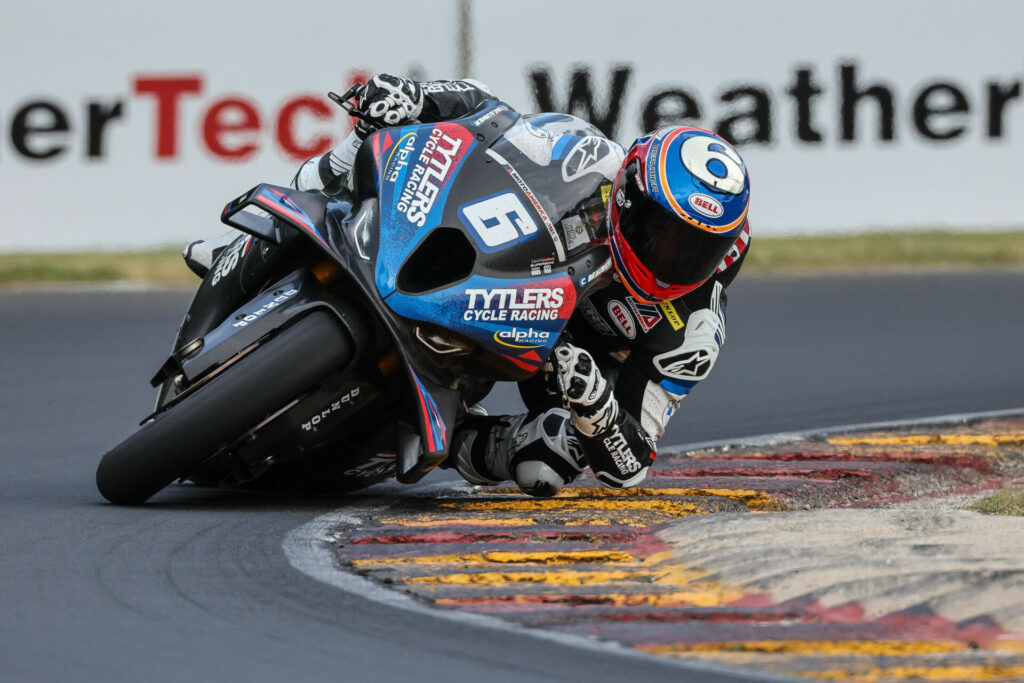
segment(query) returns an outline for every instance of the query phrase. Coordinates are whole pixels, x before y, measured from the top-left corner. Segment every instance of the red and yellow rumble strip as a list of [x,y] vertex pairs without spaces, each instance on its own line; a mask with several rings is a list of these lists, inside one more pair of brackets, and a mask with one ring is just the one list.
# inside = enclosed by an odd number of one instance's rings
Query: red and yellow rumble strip
[[617,641],[655,655],[703,659],[807,679],[861,681],[916,680],[939,681],[1007,681],[1024,679],[1024,636],[1005,627],[997,604],[991,613],[959,621],[922,606],[891,611],[856,601],[823,600],[815,593],[780,599],[767,590],[755,591],[729,578],[760,569],[758,555],[710,572],[701,557],[667,541],[707,514],[730,513],[720,519],[758,519],[747,515],[785,515],[787,510],[854,508],[880,509],[925,497],[998,488],[1023,472],[1024,418],[956,427],[836,435],[765,449],[737,449],[661,455],[644,488],[621,491],[601,489],[589,478],[550,499],[532,499],[512,489],[481,489],[471,495],[400,500],[362,526],[338,531],[338,552],[343,563],[363,575],[443,608],[485,613],[529,626]]

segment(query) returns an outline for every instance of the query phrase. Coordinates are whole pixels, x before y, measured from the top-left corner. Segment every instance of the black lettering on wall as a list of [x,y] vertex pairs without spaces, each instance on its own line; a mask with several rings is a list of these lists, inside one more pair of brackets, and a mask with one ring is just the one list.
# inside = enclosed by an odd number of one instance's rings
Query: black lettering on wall
[[772,113],[770,96],[766,90],[754,87],[737,87],[729,90],[722,94],[721,101],[730,104],[747,100],[750,106],[740,109],[731,115],[721,119],[716,125],[715,129],[721,136],[734,145],[753,143],[771,144],[772,140]]
[[857,68],[855,64],[840,64],[841,98],[840,116],[841,120],[841,139],[845,141],[856,140],[856,109],[858,104],[866,99],[874,100],[879,111],[878,138],[885,141],[894,140],[894,112],[893,91],[888,87],[877,84],[865,87],[859,86],[857,79]]
[[820,143],[823,139],[821,133],[815,129],[813,118],[812,99],[824,92],[813,82],[813,70],[809,68],[801,68],[794,72],[794,83],[786,93],[794,98],[797,107],[796,128],[797,138],[804,142]]
[[65,111],[52,102],[41,100],[27,103],[15,113],[11,127],[11,140],[14,147],[21,155],[29,159],[40,160],[55,157],[66,150],[66,146],[57,142],[53,142],[47,147],[40,141],[50,134],[67,132],[70,128]]
[[701,111],[697,100],[686,91],[681,89],[669,89],[654,93],[641,108],[641,129],[644,134],[670,124],[698,123],[701,117]]
[[608,104],[603,113],[598,110],[597,101],[591,81],[590,68],[581,66],[574,69],[570,78],[569,90],[563,105],[556,104],[551,79],[550,69],[546,67],[533,69],[529,74],[538,111],[556,111],[579,116],[589,121],[602,131],[606,136],[613,139],[619,121],[622,103],[625,97],[632,71],[630,66],[621,66],[614,69],[611,76],[607,98],[599,98]]
[[966,114],[969,110],[969,105],[966,97],[960,89],[950,83],[935,83],[924,88],[914,100],[913,109],[913,118],[915,126],[922,136],[931,140],[949,140],[960,136],[967,130],[965,125],[948,125],[941,130],[936,127],[938,117],[954,114]]
[[104,153],[103,149],[104,135],[107,124],[113,120],[122,117],[123,103],[118,100],[108,107],[99,102],[89,102],[87,109],[87,147],[86,156],[90,158],[97,158],[102,157]]
[[1004,129],[1003,119],[1005,106],[1008,101],[1020,97],[1021,93],[1021,82],[1017,81],[1006,86],[993,82],[988,83],[987,93],[988,97],[988,121],[987,130],[989,138],[1002,138]]

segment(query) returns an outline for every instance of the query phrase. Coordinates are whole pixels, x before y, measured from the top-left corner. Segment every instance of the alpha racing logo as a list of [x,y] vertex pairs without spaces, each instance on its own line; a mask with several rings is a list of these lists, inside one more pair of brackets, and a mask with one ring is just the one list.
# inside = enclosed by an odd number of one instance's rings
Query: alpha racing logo
[[547,331],[531,328],[521,329],[513,327],[512,329],[505,329],[495,332],[494,339],[499,344],[513,348],[528,349],[546,346],[550,342],[551,333]]
[[463,317],[464,321],[519,322],[557,320],[564,302],[564,288],[538,288],[522,290],[507,288],[481,289],[467,289],[466,293],[469,297],[469,302]]
[[462,139],[449,136],[441,128],[434,128],[427,141],[401,192],[396,208],[405,214],[409,222],[419,227],[423,226],[463,144]]
[[410,156],[411,157],[417,138],[416,133],[410,133],[400,139],[393,149],[386,165],[385,177],[388,182],[396,182],[401,175],[401,171],[407,167]]

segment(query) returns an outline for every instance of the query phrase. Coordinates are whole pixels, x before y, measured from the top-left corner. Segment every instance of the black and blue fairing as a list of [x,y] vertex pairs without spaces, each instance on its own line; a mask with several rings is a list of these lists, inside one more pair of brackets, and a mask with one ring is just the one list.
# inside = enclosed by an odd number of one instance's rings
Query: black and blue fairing
[[[513,147],[503,143],[502,135],[519,122],[521,116],[500,102],[488,102],[470,116],[454,121],[386,129],[367,138],[355,165],[355,212],[347,202],[264,184],[225,207],[225,222],[270,241],[281,240],[281,221],[292,227],[350,275],[392,337],[414,392],[420,436],[400,450],[399,480],[416,481],[446,458],[452,431],[463,409],[461,391],[468,378],[519,381],[535,373],[553,348],[583,291],[599,284],[594,272],[607,270],[607,247],[586,240],[568,249],[562,222],[582,196],[595,193],[608,181],[599,176],[581,180],[587,187],[564,187],[564,183],[538,182],[537,170]],[[278,223],[242,210],[253,205],[280,219]]]

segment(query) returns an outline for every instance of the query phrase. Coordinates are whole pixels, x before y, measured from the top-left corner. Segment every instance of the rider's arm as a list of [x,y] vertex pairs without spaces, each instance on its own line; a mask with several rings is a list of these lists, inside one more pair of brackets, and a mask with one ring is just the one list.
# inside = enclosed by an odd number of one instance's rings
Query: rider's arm
[[[411,98],[390,109],[383,100],[380,120],[375,122],[381,127],[406,123],[410,117],[426,123],[431,123],[458,118],[467,114],[485,101],[495,99],[483,84],[471,79],[451,81],[433,81],[414,84],[406,79],[400,79],[383,74],[370,80],[372,85],[379,80],[381,97],[403,98],[406,94]],[[292,188],[309,191],[321,191],[327,194],[335,194],[345,187],[358,150],[367,134],[367,128],[357,125],[339,146],[324,155],[307,160],[300,168],[292,181]],[[388,114],[399,120],[393,124],[383,120]],[[402,88],[403,83],[408,87]]]
[[572,422],[578,434],[588,465],[602,484],[614,488],[624,488],[639,485],[656,456],[656,443],[663,436],[669,419],[681,402],[699,382],[708,376],[725,341],[725,289],[741,268],[749,241],[749,231],[745,228],[736,245],[713,276],[702,286],[672,304],[677,312],[689,311],[684,326],[664,338],[663,349],[635,348],[618,363],[603,366],[608,379],[608,387],[588,406],[572,406]]
[[481,104],[487,101],[496,99],[484,84],[474,79],[464,79],[453,81],[433,81],[420,83],[424,96],[423,109],[419,118],[423,123],[431,123],[455,119],[467,115]]

